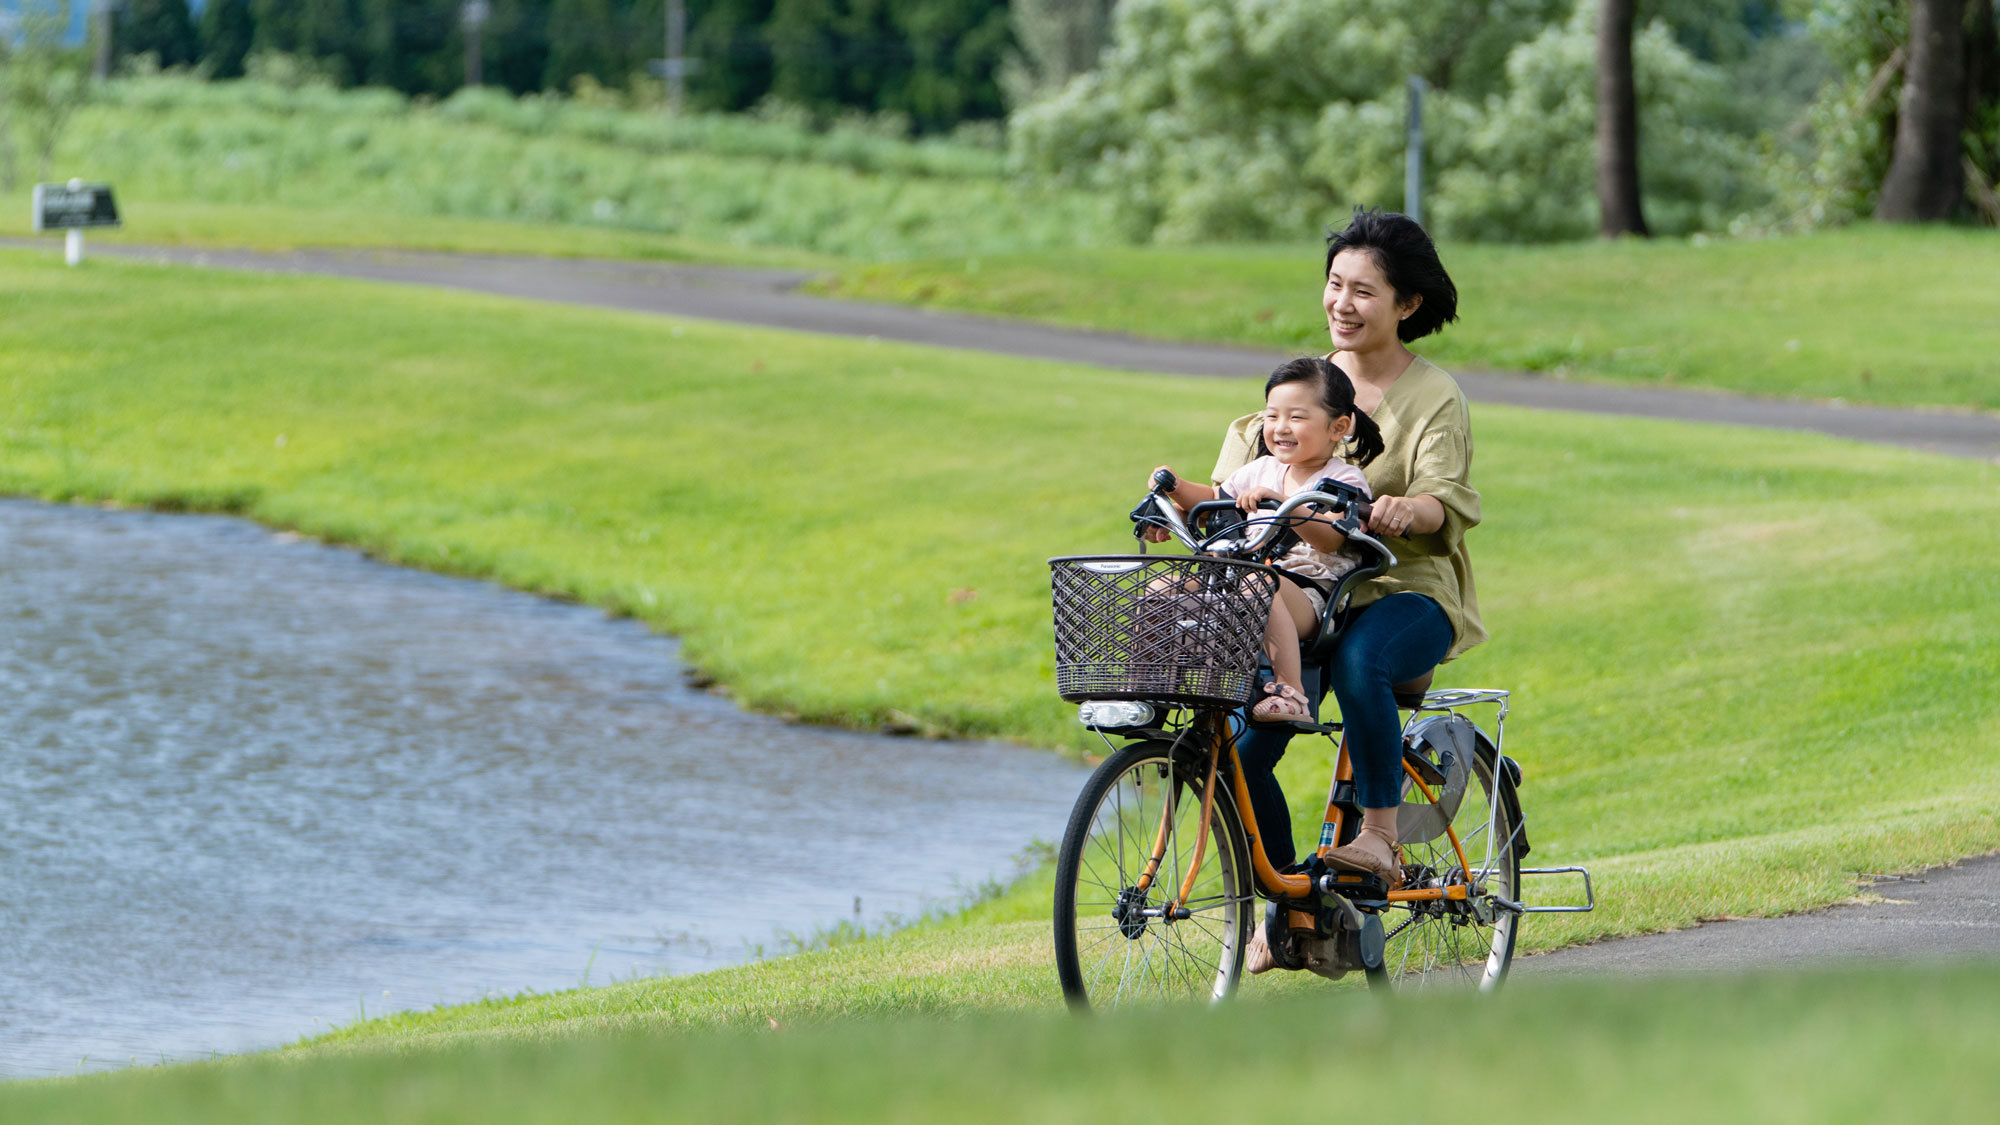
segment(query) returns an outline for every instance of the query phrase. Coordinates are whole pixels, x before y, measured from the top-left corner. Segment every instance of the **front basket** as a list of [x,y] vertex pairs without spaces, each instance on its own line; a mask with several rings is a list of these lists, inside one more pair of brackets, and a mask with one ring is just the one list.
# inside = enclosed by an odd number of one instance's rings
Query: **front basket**
[[1264,565],[1216,558],[1172,556],[1077,556],[1051,559],[1057,686],[1064,700],[1127,699],[1172,702],[1196,706],[1239,706],[1251,701],[1268,616],[1279,580],[1278,571]]

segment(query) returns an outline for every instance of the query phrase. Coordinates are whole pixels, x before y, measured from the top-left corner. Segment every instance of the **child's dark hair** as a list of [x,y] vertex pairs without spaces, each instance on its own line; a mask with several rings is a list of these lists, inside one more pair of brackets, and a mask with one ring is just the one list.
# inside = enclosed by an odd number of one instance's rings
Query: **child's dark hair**
[[1419,223],[1402,214],[1357,208],[1349,225],[1342,231],[1328,233],[1325,266],[1320,276],[1323,284],[1338,253],[1351,249],[1367,252],[1382,271],[1399,305],[1415,297],[1422,297],[1419,307],[1397,325],[1398,338],[1405,343],[1424,337],[1457,319],[1457,289],[1440,261],[1432,240]]
[[[1354,425],[1350,435],[1355,445],[1343,459],[1364,468],[1385,450],[1384,440],[1378,427],[1369,415],[1355,405],[1355,392],[1351,380],[1340,367],[1322,357],[1304,357],[1289,361],[1275,370],[1266,382],[1265,393],[1266,399],[1274,388],[1289,383],[1314,383],[1319,390],[1321,402],[1331,417],[1352,416]],[[1269,455],[1259,426],[1254,454],[1259,457]]]

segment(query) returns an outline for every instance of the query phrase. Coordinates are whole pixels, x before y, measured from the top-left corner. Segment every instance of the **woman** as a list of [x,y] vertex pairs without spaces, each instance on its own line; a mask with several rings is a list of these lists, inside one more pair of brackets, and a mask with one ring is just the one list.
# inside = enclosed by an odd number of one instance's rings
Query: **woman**
[[[1363,823],[1355,840],[1325,856],[1330,866],[1379,874],[1394,888],[1402,877],[1395,848],[1402,779],[1401,732],[1392,687],[1428,677],[1433,668],[1484,640],[1463,534],[1480,520],[1480,496],[1468,483],[1472,444],[1466,400],[1450,376],[1405,346],[1456,319],[1457,293],[1426,232],[1406,215],[1357,211],[1348,228],[1328,238],[1323,306],[1335,352],[1328,357],[1347,373],[1355,388],[1355,405],[1376,420],[1385,448],[1364,471],[1374,496],[1369,530],[1390,545],[1399,565],[1360,586],[1351,600],[1357,612],[1346,627],[1328,672],[1344,724]],[[1291,735],[1282,731],[1255,729],[1238,745],[1271,860],[1281,865],[1291,861],[1290,812],[1272,772]],[[1213,476],[1221,481],[1248,460],[1260,415],[1250,415],[1231,425]],[[1253,972],[1269,966],[1269,956],[1253,949]]]

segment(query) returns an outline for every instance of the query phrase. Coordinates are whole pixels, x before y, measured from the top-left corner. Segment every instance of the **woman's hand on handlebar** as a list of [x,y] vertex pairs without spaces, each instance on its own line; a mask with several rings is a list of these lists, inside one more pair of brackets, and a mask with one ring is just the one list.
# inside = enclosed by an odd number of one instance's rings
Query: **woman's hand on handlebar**
[[1383,496],[1374,498],[1367,529],[1378,536],[1401,537],[1435,532],[1443,526],[1444,514],[1442,503],[1435,496],[1422,495],[1413,497]]

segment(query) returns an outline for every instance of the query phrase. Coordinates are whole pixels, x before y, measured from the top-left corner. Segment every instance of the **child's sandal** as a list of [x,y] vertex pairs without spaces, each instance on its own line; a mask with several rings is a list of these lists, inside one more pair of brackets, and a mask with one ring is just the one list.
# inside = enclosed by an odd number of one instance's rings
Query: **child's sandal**
[[1267,723],[1313,722],[1309,704],[1301,691],[1288,685],[1275,681],[1267,685],[1268,694],[1251,709],[1250,715],[1251,721]]

